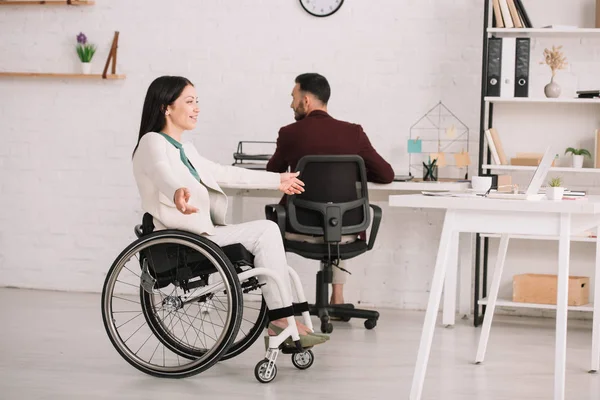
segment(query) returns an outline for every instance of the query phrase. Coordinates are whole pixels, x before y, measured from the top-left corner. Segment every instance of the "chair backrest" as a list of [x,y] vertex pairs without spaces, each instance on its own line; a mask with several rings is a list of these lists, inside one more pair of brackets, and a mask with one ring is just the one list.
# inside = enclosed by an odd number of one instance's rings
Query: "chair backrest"
[[312,155],[301,158],[296,166],[300,174],[299,178],[305,183],[305,192],[299,195],[288,196],[287,203],[288,226],[287,231],[318,236],[324,236],[325,242],[339,242],[342,235],[359,233],[367,229],[370,223],[370,216],[366,170],[364,161],[359,155]]

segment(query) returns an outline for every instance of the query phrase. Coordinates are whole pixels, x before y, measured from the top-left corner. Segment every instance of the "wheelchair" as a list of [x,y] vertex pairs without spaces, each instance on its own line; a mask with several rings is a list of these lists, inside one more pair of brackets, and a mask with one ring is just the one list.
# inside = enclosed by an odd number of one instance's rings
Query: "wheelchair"
[[[262,296],[261,285],[256,276],[266,275],[272,278],[280,290],[286,290],[277,275],[265,268],[254,268],[252,254],[240,244],[234,244],[221,248],[207,238],[185,231],[169,229],[155,231],[152,216],[145,213],[141,224],[134,228],[137,239],[123,250],[115,260],[106,276],[102,292],[101,304],[103,321],[108,337],[119,354],[131,365],[144,373],[161,378],[184,378],[203,372],[218,362],[230,359],[244,352],[261,336],[268,323],[268,309]],[[275,362],[279,353],[292,354],[292,364],[299,369],[307,369],[314,363],[313,350],[302,348],[294,317],[290,315],[287,328],[276,336],[269,336],[265,358],[259,361],[254,370],[255,378],[262,383],[269,383],[276,377],[277,369]],[[290,268],[290,279],[299,304],[307,304],[298,275]],[[313,330],[307,307],[301,312],[306,326]]]

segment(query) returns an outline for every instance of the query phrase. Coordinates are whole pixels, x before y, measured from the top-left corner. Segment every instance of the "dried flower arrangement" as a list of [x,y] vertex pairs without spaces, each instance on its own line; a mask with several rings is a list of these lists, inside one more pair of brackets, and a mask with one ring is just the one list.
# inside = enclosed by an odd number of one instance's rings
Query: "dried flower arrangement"
[[564,55],[561,50],[562,46],[552,46],[552,50],[544,49],[544,54],[545,60],[539,63],[542,64],[547,64],[551,69],[552,73],[552,77],[555,77],[556,71],[561,69],[565,69],[568,64]]

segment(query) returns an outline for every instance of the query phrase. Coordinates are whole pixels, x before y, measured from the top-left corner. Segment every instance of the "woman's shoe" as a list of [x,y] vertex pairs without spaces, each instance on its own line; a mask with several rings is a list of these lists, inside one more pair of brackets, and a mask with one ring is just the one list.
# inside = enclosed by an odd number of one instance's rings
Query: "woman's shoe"
[[[316,345],[321,344],[329,340],[329,336],[324,335],[315,333],[309,333],[306,335],[300,335],[300,342],[303,348],[311,347]],[[281,333],[284,329],[277,326],[269,322],[268,328],[274,331],[277,335]],[[283,344],[294,346],[294,342],[289,336]]]

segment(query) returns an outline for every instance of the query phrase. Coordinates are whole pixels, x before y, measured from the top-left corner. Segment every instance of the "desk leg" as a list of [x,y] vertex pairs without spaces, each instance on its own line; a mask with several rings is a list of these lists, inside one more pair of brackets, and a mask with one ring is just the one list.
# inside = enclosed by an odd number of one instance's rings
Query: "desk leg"
[[492,283],[488,297],[488,301],[478,348],[475,363],[480,363],[484,361],[486,351],[493,318],[502,274],[509,242],[509,237],[506,233],[501,236]]
[[472,285],[472,275],[474,263],[474,254],[475,234],[468,232],[470,233],[460,233],[459,246],[459,306],[458,304],[459,312],[463,319],[467,319],[471,315]]
[[447,266],[447,272],[444,285],[443,322],[444,326],[449,327],[455,324],[457,290],[458,259],[459,241],[459,232],[452,233]]
[[450,249],[454,232],[454,226],[455,212],[447,209],[442,230],[438,252],[431,287],[418,353],[417,360],[410,393],[410,400],[418,400],[421,398],[426,371],[435,327],[436,319],[439,308],[449,256],[451,252]]
[[555,373],[554,400],[564,400],[565,396],[565,379],[566,357],[566,345],[568,306],[568,287],[570,248],[571,214],[560,214],[560,230],[558,260],[557,304],[556,321],[555,354]]
[[598,226],[596,234],[596,259],[594,277],[594,302],[593,317],[592,340],[592,359],[590,372],[597,372],[600,368],[600,228]]

